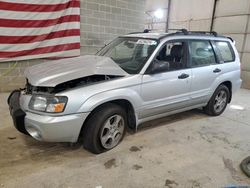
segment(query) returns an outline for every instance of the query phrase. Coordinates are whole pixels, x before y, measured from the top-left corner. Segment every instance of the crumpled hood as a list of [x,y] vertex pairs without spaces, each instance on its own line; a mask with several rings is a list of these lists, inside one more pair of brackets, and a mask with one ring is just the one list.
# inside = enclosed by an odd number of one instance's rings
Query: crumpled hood
[[54,87],[59,84],[68,81],[93,75],[105,75],[124,76],[129,74],[119,67],[111,58],[102,56],[86,55],[87,56],[82,56],[74,58],[70,58],[66,59],[47,62],[32,66],[26,69],[24,73],[28,80],[31,85],[35,86],[39,86]]

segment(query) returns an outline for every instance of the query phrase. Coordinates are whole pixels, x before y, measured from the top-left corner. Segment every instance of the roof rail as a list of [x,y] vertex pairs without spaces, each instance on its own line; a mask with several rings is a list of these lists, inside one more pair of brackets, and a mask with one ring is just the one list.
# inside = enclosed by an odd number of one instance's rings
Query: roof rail
[[[182,29],[167,29],[171,31],[172,30],[177,32],[172,33],[167,33],[161,36],[159,39],[160,40],[168,36],[178,35],[182,34],[187,35],[197,34],[206,35],[214,35],[212,36],[217,37],[219,36],[217,32],[213,31],[188,31],[188,30],[184,28]],[[146,29],[142,32],[133,32],[128,34],[135,34],[150,33],[151,31],[150,29]]]
[[182,29],[168,29],[171,30],[177,31],[173,33],[169,33],[164,35],[159,38],[160,39],[164,38],[168,36],[171,36],[180,34],[189,35],[195,34],[199,34],[208,35],[206,34],[212,35],[216,37],[218,36],[217,32],[213,31],[188,31],[188,30],[184,28]]
[[235,46],[236,43],[234,39],[230,37],[226,37],[231,40],[231,41]]
[[190,34],[194,33],[201,34],[207,34],[214,35],[216,38],[218,36],[217,32],[213,31],[189,31]]
[[193,34],[207,34],[214,35],[216,38],[218,36],[217,32],[213,31],[188,31],[188,30],[184,28],[182,29],[168,29],[171,30],[176,30],[176,33],[183,33],[184,35]]
[[169,30],[176,31],[176,33],[182,33],[186,35],[188,34],[188,30],[184,28],[182,29],[167,29]]
[[142,32],[132,32],[128,34],[137,34],[144,33],[148,33],[152,30],[148,29],[146,29]]
[[144,33],[148,33],[152,31],[150,29],[146,29],[142,32]]
[[170,30],[177,31],[173,33],[167,33],[159,38],[159,40],[160,40],[168,36],[171,36],[181,34],[188,35],[189,34],[188,30],[184,28],[185,29],[167,29]]

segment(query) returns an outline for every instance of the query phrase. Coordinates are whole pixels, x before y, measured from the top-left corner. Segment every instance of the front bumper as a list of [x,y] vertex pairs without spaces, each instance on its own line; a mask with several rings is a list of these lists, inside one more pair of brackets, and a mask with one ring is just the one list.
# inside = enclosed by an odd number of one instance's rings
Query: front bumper
[[12,117],[14,125],[18,131],[22,132],[23,133],[28,135],[28,133],[25,128],[24,119],[26,115],[26,113],[21,109],[19,101],[20,95],[20,91],[18,90],[14,90],[10,95],[7,101],[8,102],[10,114]]
[[41,141],[56,142],[73,142],[71,143],[77,142],[77,140],[83,124],[89,113],[84,113],[74,114],[59,116],[53,116],[36,114],[31,112],[24,112],[21,108],[19,101],[20,95],[20,91],[15,91],[11,93],[11,94],[8,100],[9,107],[12,118],[15,126],[20,132],[31,135],[34,138]]

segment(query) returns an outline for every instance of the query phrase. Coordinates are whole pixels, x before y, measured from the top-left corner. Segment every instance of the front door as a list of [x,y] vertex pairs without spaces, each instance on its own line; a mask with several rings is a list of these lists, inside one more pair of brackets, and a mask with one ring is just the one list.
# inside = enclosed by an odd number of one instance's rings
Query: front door
[[165,67],[169,67],[165,71],[159,72],[148,73],[143,76],[141,88],[141,96],[143,100],[143,104],[139,114],[140,119],[152,116],[161,114],[182,108],[187,107],[189,103],[190,97],[189,93],[191,84],[191,69],[187,67],[187,43],[184,41],[177,40],[179,41],[170,41],[163,45],[155,59],[152,63],[165,64]]

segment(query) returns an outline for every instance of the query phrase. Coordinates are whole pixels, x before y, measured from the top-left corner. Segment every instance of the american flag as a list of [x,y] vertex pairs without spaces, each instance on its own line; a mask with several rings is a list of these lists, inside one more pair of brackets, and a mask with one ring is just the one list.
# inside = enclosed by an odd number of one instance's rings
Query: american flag
[[0,0],[0,61],[20,60],[29,59],[53,57],[71,57],[80,55],[80,0]]

